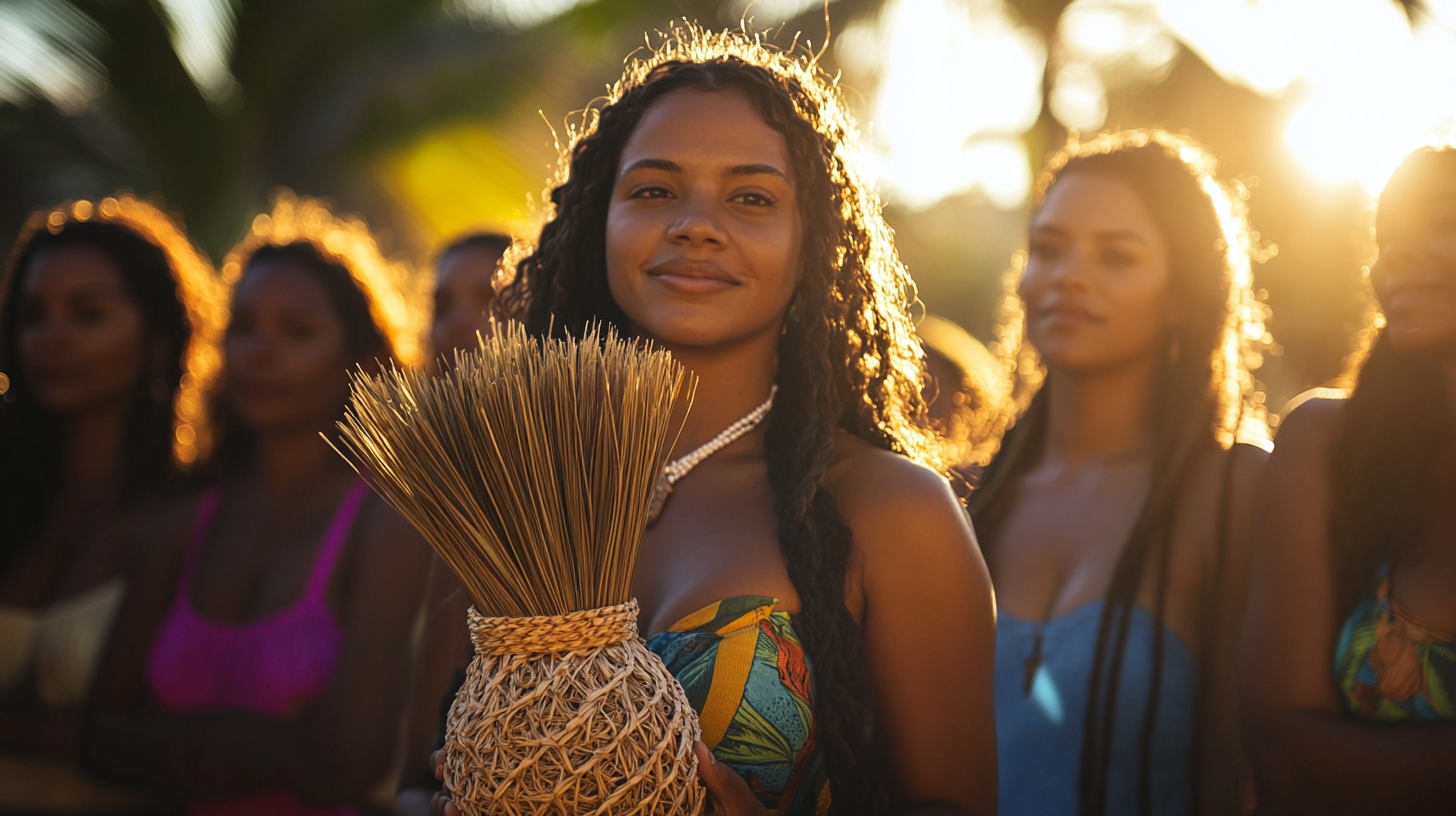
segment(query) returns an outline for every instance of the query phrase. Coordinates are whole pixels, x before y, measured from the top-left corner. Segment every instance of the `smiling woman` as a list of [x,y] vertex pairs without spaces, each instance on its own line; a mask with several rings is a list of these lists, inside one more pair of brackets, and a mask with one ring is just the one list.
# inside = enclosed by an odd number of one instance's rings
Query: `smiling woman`
[[1448,809],[1456,790],[1449,759],[1456,750],[1456,483],[1456,436],[1453,432],[1456,378],[1456,149],[1416,151],[1395,172],[1379,201],[1376,236],[1381,250],[1369,276],[1386,323],[1355,374],[1356,385],[1346,400],[1312,399],[1298,406],[1281,429],[1256,527],[1256,562],[1240,681],[1262,814],[1430,813]]
[[[563,157],[563,173],[551,196],[554,212],[497,303],[534,333],[579,333],[596,320],[670,350],[700,381],[673,457],[698,464],[680,481],[644,540],[633,585],[650,646],[681,681],[703,722],[702,772],[720,813],[986,813],[995,811],[994,725],[991,708],[993,599],[970,527],[935,459],[938,448],[923,414],[921,352],[907,311],[913,291],[857,158],[855,130],[836,89],[807,53],[777,51],[748,36],[681,26],[658,51],[632,63],[604,105],[593,110]],[[719,448],[715,438],[727,428],[733,441]],[[749,421],[769,398],[763,423]]]

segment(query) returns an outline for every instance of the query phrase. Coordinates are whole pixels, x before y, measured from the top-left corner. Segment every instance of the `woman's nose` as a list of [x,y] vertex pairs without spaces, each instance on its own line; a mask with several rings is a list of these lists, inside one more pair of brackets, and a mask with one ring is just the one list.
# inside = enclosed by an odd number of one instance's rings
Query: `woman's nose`
[[706,195],[694,194],[684,198],[679,208],[678,216],[672,224],[671,233],[673,240],[694,245],[721,245],[726,243],[726,234],[719,221],[716,203]]

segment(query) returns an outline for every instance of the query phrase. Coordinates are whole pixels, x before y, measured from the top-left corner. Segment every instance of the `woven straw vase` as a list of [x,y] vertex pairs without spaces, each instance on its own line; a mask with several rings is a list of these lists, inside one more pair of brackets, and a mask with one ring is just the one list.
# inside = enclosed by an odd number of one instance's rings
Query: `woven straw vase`
[[445,788],[466,816],[477,816],[674,814],[699,815],[707,794],[698,780],[693,744],[700,734],[698,719],[679,684],[637,634],[637,603],[633,602],[559,616],[487,618],[470,609],[469,624],[476,653],[448,716],[445,744]]

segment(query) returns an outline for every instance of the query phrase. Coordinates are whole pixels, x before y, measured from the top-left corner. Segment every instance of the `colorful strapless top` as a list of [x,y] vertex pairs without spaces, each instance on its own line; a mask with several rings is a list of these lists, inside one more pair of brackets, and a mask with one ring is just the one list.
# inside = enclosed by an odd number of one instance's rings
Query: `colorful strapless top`
[[1450,722],[1456,719],[1456,637],[1431,628],[1390,597],[1389,569],[1382,568],[1376,593],[1362,602],[1347,620],[1335,653],[1335,676],[1350,711],[1362,717],[1380,721]]
[[812,669],[788,614],[774,609],[778,599],[759,596],[739,596],[711,604],[650,639],[647,644],[682,685],[693,708],[700,713],[703,740],[716,757],[741,775],[769,811],[786,816],[808,816],[828,813],[830,799],[828,780],[814,730]]

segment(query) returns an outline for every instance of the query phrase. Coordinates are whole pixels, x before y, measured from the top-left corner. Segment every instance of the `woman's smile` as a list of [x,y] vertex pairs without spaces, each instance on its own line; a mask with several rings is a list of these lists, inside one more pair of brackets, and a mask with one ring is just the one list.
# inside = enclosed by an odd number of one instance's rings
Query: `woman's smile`
[[740,280],[717,264],[710,261],[676,258],[651,266],[645,270],[646,275],[668,290],[687,295],[712,294],[743,285]]

